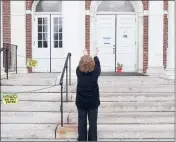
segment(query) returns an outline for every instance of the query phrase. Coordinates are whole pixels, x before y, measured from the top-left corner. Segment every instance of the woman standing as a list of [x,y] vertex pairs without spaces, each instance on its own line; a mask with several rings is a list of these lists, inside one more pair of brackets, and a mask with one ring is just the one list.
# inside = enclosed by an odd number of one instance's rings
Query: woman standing
[[[77,87],[76,100],[76,104],[78,111],[78,141],[97,141],[97,118],[98,108],[100,104],[99,94],[98,77],[99,77],[101,72],[101,68],[100,64],[99,59],[97,56],[98,52],[98,49],[96,49],[96,53],[94,58],[90,57],[92,56],[87,55],[87,51],[86,50],[84,56],[82,56],[80,60],[79,65],[76,70],[77,78]],[[87,115],[88,117],[89,123],[88,140],[87,138]]]

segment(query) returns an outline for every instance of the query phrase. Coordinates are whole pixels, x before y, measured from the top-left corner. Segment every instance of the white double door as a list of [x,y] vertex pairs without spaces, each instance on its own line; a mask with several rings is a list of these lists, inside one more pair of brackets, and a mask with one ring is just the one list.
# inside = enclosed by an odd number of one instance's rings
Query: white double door
[[33,72],[59,72],[62,70],[64,54],[63,43],[63,36],[62,22],[62,16],[60,15],[37,15],[34,17],[33,32],[33,37],[32,54],[32,58],[37,60],[38,62],[38,66],[35,68],[33,68]]
[[135,72],[137,71],[136,64],[137,60],[136,49],[136,28],[135,15],[97,15],[96,32],[96,36],[97,46],[99,49],[99,56],[101,63],[102,72],[114,72],[118,62],[124,66],[123,69],[124,72]]

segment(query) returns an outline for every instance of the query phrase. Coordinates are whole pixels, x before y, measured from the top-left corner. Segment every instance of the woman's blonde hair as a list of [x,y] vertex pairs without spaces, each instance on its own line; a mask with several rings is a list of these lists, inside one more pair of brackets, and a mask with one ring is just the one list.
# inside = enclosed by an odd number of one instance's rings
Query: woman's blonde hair
[[95,64],[94,60],[91,56],[87,55],[83,55],[85,56],[82,56],[79,62],[79,69],[80,71],[85,73],[92,72],[94,70]]

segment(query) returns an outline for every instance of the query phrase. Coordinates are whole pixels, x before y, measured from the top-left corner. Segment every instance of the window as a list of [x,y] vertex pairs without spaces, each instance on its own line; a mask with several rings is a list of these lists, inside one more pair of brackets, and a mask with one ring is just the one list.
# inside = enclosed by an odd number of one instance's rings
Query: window
[[53,32],[54,36],[53,34],[54,38],[54,48],[62,48],[62,18],[60,17],[54,17],[54,28],[53,26],[54,30],[54,34]]
[[45,0],[39,0],[41,1],[37,4],[36,8],[36,12],[62,12],[62,2],[60,1],[53,1],[49,0],[51,1],[47,0],[49,1]]
[[102,2],[101,2],[97,9],[97,12],[135,12],[133,5],[128,1],[104,1]]
[[45,18],[38,18],[38,48],[47,48],[48,46],[48,21],[47,17],[43,17]]

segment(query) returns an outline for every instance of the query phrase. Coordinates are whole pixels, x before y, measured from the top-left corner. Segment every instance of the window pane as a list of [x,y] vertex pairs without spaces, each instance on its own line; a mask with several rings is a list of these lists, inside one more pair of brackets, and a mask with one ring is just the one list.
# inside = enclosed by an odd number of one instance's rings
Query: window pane
[[62,33],[59,33],[59,40],[62,40]]
[[62,25],[59,25],[59,32],[62,32]]
[[58,40],[58,33],[54,33],[54,40]]
[[58,32],[58,25],[55,25],[54,28],[54,32]]
[[62,17],[59,17],[59,25],[62,25]]
[[115,12],[135,12],[133,5],[128,1],[103,1],[103,3],[102,1],[98,7],[97,11],[100,12],[110,12],[108,11]]
[[59,41],[59,48],[62,48],[62,41]]
[[43,32],[48,32],[48,26],[46,25],[44,26],[43,27]]
[[38,33],[38,40],[42,40],[42,33]]
[[54,24],[57,25],[58,25],[58,18],[54,18]]
[[38,24],[42,24],[42,18],[38,18]]
[[43,47],[46,48],[48,47],[48,45],[47,41],[43,41]]
[[48,38],[47,34],[48,35],[47,33],[43,33],[43,40],[47,40]]
[[62,12],[62,2],[60,1],[55,1],[47,0],[49,1],[45,0],[39,0],[41,1],[37,4],[36,8],[36,12]]
[[42,32],[42,26],[38,26],[38,32]]
[[38,41],[38,48],[42,48],[42,41]]
[[48,24],[48,22],[47,18],[43,18],[43,24]]
[[58,41],[54,41],[54,48],[58,48]]

